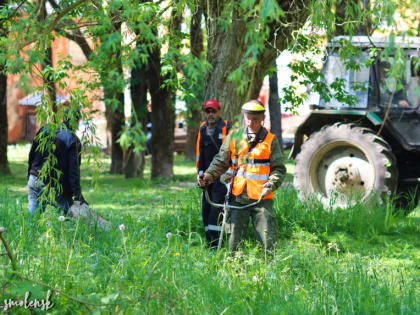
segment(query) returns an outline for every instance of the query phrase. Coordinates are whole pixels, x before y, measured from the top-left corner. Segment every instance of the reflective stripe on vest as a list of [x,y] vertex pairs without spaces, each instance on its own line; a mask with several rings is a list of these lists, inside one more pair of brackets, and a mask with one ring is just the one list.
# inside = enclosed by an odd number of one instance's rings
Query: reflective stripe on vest
[[236,176],[239,177],[243,177],[254,180],[263,180],[267,181],[269,177],[269,174],[250,174],[246,172],[241,171],[240,170]]
[[221,226],[213,225],[208,225],[206,226],[205,227],[205,232],[210,231],[208,230],[213,231],[221,231],[222,229],[222,227]]
[[[258,143],[248,155],[248,161],[244,161],[249,150],[248,143],[243,139],[240,141],[238,151],[238,172],[235,176],[232,191],[233,195],[238,196],[241,194],[246,186],[247,195],[251,199],[258,200],[263,190],[263,186],[269,179],[271,169],[270,164],[271,146],[275,135],[269,132],[263,141]],[[231,158],[232,162],[236,162],[235,157],[235,139],[232,139],[230,146]],[[274,193],[272,192],[262,199],[273,199]]]
[[[202,127],[207,123],[203,122],[200,125],[196,143],[196,167],[198,171],[199,166],[200,150],[201,131]],[[226,137],[227,131],[227,127],[228,125],[227,120],[224,120],[225,125],[222,128],[222,145],[224,142]]]

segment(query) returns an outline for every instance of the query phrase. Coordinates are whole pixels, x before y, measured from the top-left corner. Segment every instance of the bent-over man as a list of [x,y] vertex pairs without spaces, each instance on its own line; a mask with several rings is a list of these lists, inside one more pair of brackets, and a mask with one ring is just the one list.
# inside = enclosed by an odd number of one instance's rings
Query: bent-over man
[[[45,138],[49,137],[54,127],[48,125],[44,126],[39,130],[31,147],[28,163],[28,211],[32,216],[39,207],[42,212],[45,207],[45,203],[40,206],[40,198],[44,188],[47,183],[51,183],[50,188],[54,188],[56,191],[55,201],[52,202],[54,206],[60,208],[66,215],[74,200],[75,201],[85,202],[81,193],[80,180],[81,148],[81,143],[75,133],[81,114],[79,110],[72,110],[68,107],[65,112],[64,124],[58,127],[55,135],[49,143],[45,145]],[[46,174],[45,178],[40,179],[41,171],[48,158],[48,146],[56,145],[52,155],[56,158],[56,163],[53,167],[57,170],[52,170]]]

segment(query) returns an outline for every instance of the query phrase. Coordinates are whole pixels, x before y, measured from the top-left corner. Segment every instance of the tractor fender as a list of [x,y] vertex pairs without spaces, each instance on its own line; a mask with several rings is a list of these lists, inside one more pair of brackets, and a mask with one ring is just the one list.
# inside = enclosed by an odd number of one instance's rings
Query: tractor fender
[[293,158],[294,159],[300,151],[302,145],[305,139],[305,136],[308,137],[314,132],[320,129],[324,126],[338,122],[349,123],[355,123],[361,126],[374,129],[378,129],[382,123],[382,119],[374,112],[359,110],[329,110],[315,110],[311,112],[299,126],[296,131],[294,139],[294,144],[289,155],[289,159]]

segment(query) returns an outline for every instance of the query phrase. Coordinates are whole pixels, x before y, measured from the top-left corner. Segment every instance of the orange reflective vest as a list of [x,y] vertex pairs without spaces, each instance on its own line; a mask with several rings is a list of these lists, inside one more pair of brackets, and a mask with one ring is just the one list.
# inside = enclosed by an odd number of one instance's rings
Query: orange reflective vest
[[[241,194],[246,186],[247,195],[251,199],[258,200],[263,190],[263,186],[269,179],[271,169],[270,164],[271,146],[275,135],[269,132],[263,141],[258,143],[249,153],[248,142],[244,139],[242,139],[239,144],[239,148],[236,148],[236,143],[234,138],[230,143],[231,160],[233,164],[237,163],[237,173],[234,179],[232,191],[233,195],[238,196]],[[274,193],[272,192],[262,199],[273,199]],[[236,150],[238,151],[236,156]]]
[[[202,127],[206,125],[205,121],[204,123],[203,121],[200,125],[196,143],[196,164],[197,170],[199,167],[200,149],[201,131]],[[222,144],[224,143],[226,136],[227,132],[228,124],[227,120],[224,120],[225,126],[222,127]]]

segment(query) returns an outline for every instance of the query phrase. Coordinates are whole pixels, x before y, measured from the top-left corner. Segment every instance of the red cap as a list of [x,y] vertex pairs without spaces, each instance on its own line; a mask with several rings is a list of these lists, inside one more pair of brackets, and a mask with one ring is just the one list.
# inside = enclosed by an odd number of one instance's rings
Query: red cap
[[211,99],[207,100],[204,104],[204,110],[208,108],[211,108],[215,110],[220,110],[221,106],[219,102],[215,99]]

